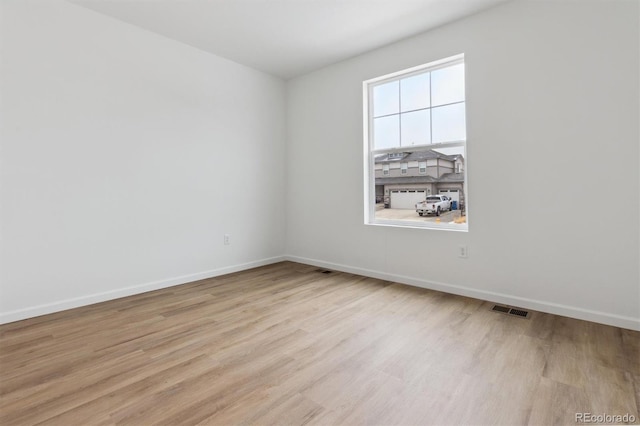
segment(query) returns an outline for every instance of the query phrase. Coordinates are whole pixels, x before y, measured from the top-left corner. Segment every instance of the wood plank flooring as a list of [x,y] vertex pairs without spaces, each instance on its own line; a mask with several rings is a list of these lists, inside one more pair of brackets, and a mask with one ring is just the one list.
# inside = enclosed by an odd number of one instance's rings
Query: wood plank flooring
[[286,262],[0,326],[0,425],[190,425],[194,424],[291,425],[408,425],[447,424],[536,425],[575,424],[575,413],[634,415],[638,424],[640,400],[640,332],[535,312],[527,319],[491,312],[488,302],[337,272],[322,275],[314,267]]

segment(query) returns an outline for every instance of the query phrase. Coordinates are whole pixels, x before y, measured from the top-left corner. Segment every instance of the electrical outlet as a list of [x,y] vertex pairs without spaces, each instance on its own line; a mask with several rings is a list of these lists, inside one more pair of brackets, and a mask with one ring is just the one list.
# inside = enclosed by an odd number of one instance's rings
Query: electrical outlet
[[230,245],[231,243],[230,239],[230,235],[228,234],[224,234],[224,245]]
[[468,256],[468,247],[465,245],[460,245],[458,249],[458,257],[461,258],[467,258]]

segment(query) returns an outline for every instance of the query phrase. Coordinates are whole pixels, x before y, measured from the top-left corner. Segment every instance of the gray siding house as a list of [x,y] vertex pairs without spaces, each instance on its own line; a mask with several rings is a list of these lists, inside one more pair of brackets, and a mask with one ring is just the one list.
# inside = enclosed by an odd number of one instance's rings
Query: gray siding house
[[413,209],[416,203],[425,199],[427,195],[440,194],[449,196],[459,206],[464,204],[465,197],[464,190],[464,158],[460,155],[446,155],[433,150],[414,152],[398,152],[379,155],[375,159],[375,191],[377,203],[384,203],[386,207],[404,209]]

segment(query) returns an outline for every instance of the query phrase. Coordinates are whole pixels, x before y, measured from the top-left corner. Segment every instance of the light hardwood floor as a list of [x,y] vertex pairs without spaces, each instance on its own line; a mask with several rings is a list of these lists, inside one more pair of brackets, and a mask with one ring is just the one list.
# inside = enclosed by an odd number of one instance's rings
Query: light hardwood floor
[[575,412],[638,415],[640,398],[640,333],[537,312],[527,319],[491,312],[491,303],[338,272],[323,274],[308,266],[287,262],[0,326],[0,425],[181,424],[323,424],[330,425],[371,424],[390,425],[461,424],[547,425],[575,423]]

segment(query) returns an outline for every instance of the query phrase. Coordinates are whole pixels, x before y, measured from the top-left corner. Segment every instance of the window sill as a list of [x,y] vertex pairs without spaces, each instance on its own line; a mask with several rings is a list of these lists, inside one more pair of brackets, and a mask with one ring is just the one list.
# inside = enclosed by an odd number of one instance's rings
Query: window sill
[[374,221],[365,221],[364,225],[371,226],[377,226],[397,228],[419,229],[428,230],[436,230],[460,232],[468,232],[468,224],[433,223],[425,223],[409,221],[376,220]]

